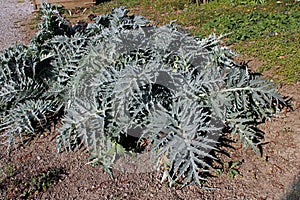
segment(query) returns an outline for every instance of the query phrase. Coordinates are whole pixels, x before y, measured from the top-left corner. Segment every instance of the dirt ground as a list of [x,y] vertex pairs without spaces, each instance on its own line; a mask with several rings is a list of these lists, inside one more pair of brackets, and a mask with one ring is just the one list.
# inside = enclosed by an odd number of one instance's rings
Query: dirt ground
[[[233,148],[226,149],[230,156],[220,155],[223,163],[240,162],[235,168],[226,167],[218,176],[209,178],[206,185],[212,189],[202,189],[195,186],[186,187],[182,189],[176,188],[169,188],[167,184],[160,182],[161,176],[159,172],[139,173],[126,173],[114,170],[115,179],[111,179],[99,166],[87,165],[89,155],[84,151],[56,153],[56,137],[58,133],[59,122],[27,144],[22,145],[18,150],[13,151],[12,155],[8,157],[4,146],[0,145],[0,199],[129,199],[221,199],[255,199],[259,200],[270,199],[283,199],[296,200],[300,199],[300,111],[300,82],[292,85],[284,85],[280,87],[280,93],[291,98],[293,110],[281,113],[280,117],[274,118],[259,127],[265,134],[262,156],[257,156],[251,149],[242,150],[239,145],[232,143]],[[8,22],[14,30],[14,36],[13,40],[28,43],[34,32],[24,25],[16,29],[14,25],[28,22],[30,15],[25,14],[18,18],[21,22],[16,23],[10,18]],[[254,58],[243,56],[238,59],[249,61],[251,70],[262,64]],[[14,43],[10,38],[10,42],[1,36],[0,50]],[[231,172],[237,172],[236,176],[232,179]],[[7,15],[1,12],[2,21]],[[5,31],[2,26],[0,31]],[[41,187],[38,183],[44,183]],[[16,4],[14,0],[9,1]]]

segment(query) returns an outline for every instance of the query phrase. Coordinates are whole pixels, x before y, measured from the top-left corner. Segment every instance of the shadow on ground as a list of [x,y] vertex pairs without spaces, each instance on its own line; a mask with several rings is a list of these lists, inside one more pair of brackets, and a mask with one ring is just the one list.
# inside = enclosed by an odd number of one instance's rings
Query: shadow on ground
[[283,199],[284,200],[299,200],[300,198],[300,175],[299,173],[298,178],[293,185],[289,192]]

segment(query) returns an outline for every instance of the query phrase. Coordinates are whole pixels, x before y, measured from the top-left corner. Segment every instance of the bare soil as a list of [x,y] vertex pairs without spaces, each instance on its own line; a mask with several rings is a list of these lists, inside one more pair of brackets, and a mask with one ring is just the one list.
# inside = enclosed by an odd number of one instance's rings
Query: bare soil
[[[226,199],[255,199],[259,200],[268,199],[283,199],[296,200],[300,199],[300,153],[299,149],[300,143],[300,82],[292,85],[282,85],[279,90],[282,95],[290,97],[293,110],[284,110],[281,115],[263,124],[259,127],[265,134],[262,156],[257,155],[250,149],[242,150],[238,144],[231,143],[232,148],[225,148],[230,156],[220,155],[223,163],[228,163],[239,161],[239,165],[232,169],[225,168],[220,175],[209,178],[206,185],[213,189],[202,189],[195,186],[186,187],[181,189],[175,187],[171,188],[165,183],[160,182],[161,176],[160,172],[142,173],[124,173],[120,171],[114,170],[115,179],[110,179],[100,166],[92,166],[87,164],[89,156],[84,150],[73,152],[64,152],[57,155],[56,146],[56,137],[58,133],[59,121],[55,123],[47,130],[32,141],[21,146],[8,157],[5,146],[0,145],[0,199],[124,199]],[[1,10],[0,28],[1,32],[5,32],[6,26],[10,27],[14,35],[13,40],[27,44],[35,32],[25,26],[14,28],[12,19],[5,19],[11,12]],[[249,58],[244,56],[237,59],[249,61],[250,68],[254,69],[260,65],[260,61],[254,58]],[[0,50],[14,43],[11,39],[1,37]],[[22,19],[22,23],[29,23],[31,15],[23,15],[17,20]],[[230,173],[235,170],[238,174],[234,178],[230,178]],[[11,4],[16,4],[16,0],[10,0]],[[9,8],[16,12],[20,12],[12,7]],[[44,186],[39,186],[38,182],[44,183]],[[5,20],[7,25],[2,26]],[[24,3],[29,5],[28,0]],[[12,37],[4,35],[4,37]]]

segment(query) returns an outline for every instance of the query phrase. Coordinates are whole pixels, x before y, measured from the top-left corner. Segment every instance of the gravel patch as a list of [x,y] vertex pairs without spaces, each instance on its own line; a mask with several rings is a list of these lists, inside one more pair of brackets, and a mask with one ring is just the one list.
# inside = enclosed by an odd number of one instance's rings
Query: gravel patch
[[1,34],[0,41],[0,50],[2,50],[11,46],[17,43],[18,44],[25,44],[29,42],[28,37],[25,32],[22,31],[22,20],[23,20],[31,16],[32,12],[34,11],[32,3],[28,0],[0,0],[0,36]]

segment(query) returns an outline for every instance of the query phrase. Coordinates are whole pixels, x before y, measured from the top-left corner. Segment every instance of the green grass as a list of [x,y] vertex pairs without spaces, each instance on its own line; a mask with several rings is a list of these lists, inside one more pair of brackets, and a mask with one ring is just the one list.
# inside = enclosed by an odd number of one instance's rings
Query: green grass
[[198,37],[204,37],[212,33],[221,34],[232,33],[223,39],[227,45],[231,44],[233,49],[239,53],[258,58],[264,63],[257,71],[262,72],[268,71],[271,76],[277,77],[274,81],[288,84],[300,81],[300,60],[299,41],[298,41],[300,29],[300,2],[295,3],[293,0],[283,0],[279,3],[269,0],[224,0],[214,1],[198,6],[190,0],[167,0],[163,1],[157,0],[114,0],[109,2],[103,3],[94,8],[93,12],[102,14],[108,12],[115,7],[126,6],[132,13],[144,16],[157,25],[166,24],[173,20],[178,24],[185,28]]
[[266,38],[264,37],[260,37],[246,41],[242,41],[235,45],[235,49],[242,54],[249,55],[260,59],[264,61],[264,63],[258,70],[258,72],[271,71],[271,74],[277,75],[277,79],[274,81],[281,83],[294,83],[300,81],[300,53],[299,49],[300,45],[300,41],[296,38],[300,38],[300,33],[286,33],[281,35]]

